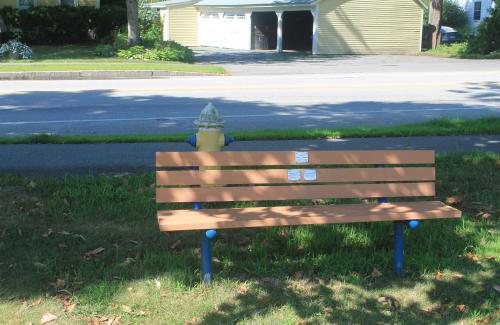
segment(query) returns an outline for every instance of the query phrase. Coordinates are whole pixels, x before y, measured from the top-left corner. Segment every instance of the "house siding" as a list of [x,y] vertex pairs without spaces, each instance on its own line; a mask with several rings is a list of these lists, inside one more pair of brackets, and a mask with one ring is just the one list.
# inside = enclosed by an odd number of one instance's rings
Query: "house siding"
[[17,1],[15,0],[1,0],[0,3],[0,8],[7,7],[11,7],[15,8],[17,4]]
[[189,7],[175,8],[169,9],[169,16],[167,21],[169,28],[168,34],[170,40],[173,40],[183,45],[188,46],[198,46],[198,26],[199,12],[195,7],[191,6]]
[[[59,5],[60,1],[58,0],[38,0],[36,3],[37,6],[55,6]],[[78,5],[81,6],[87,6],[98,7],[100,1],[98,0],[78,0]],[[0,0],[0,8],[7,7],[17,8],[17,0]]]
[[318,5],[318,28],[317,32],[318,54],[399,54],[420,52],[423,8],[414,0],[321,0]]

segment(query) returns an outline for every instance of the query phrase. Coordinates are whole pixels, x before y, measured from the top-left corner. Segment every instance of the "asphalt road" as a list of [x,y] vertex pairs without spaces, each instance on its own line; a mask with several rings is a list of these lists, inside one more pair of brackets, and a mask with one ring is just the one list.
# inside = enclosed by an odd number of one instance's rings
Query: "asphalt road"
[[[0,145],[0,173],[13,173],[23,175],[38,175],[61,176],[68,174],[95,174],[104,173],[108,174],[135,173],[155,170],[155,152],[160,151],[194,151],[192,147],[185,143],[124,143],[120,144],[89,144],[59,145],[55,144],[15,145]],[[488,136],[455,136],[433,137],[383,138],[363,138],[328,140],[290,140],[268,141],[237,141],[224,149],[233,151],[280,150],[361,150],[394,149],[432,149],[439,153],[465,152],[476,151],[500,152],[500,135],[490,135]]]
[[[378,125],[393,125],[418,122],[441,117],[475,118],[485,116],[500,116],[500,60],[480,61],[455,61],[455,70],[446,63],[446,69],[439,69],[434,58],[430,61],[420,58],[405,65],[401,62],[396,66],[377,66],[373,57],[350,58],[354,73],[345,73],[346,58],[341,67],[324,63],[322,73],[308,74],[303,72],[304,66],[317,67],[317,62],[294,63],[288,66],[289,74],[257,75],[252,74],[218,77],[182,77],[169,79],[84,81],[0,81],[0,135],[22,135],[34,133],[75,134],[131,134],[188,132],[193,130],[193,121],[207,102],[212,101],[225,118],[227,130],[246,130],[272,128],[340,127]],[[274,69],[287,69],[283,62],[252,63],[262,70],[264,64]],[[364,66],[366,71],[358,71]]]

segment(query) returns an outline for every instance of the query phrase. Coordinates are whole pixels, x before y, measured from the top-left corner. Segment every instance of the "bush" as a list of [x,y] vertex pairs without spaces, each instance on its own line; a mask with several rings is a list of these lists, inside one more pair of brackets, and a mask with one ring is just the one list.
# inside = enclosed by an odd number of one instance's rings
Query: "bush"
[[123,49],[118,51],[117,55],[122,58],[131,59],[158,60],[156,61],[172,61],[185,62],[190,63],[194,61],[194,55],[193,51],[173,41],[161,41],[156,43],[154,48],[150,49],[147,49],[143,46],[135,46],[128,49]]
[[498,51],[500,51],[500,0],[495,0],[495,8],[491,10],[491,16],[483,20],[479,26],[477,30],[477,36],[470,40],[470,51],[483,54],[494,54]]
[[3,56],[8,55],[15,59],[31,59],[32,57],[32,49],[28,46],[16,40],[10,40],[9,42],[5,43],[0,46],[0,57]]
[[118,57],[129,59],[144,59],[144,56],[146,52],[146,49],[142,46],[133,46],[132,48],[119,50],[117,53]]
[[17,38],[27,43],[32,44],[55,45],[81,43],[97,41],[105,38],[127,23],[126,11],[124,8],[115,6],[105,6],[98,9],[91,7],[84,7],[54,6],[50,7],[40,6],[21,10],[12,9],[7,7],[0,9],[0,14],[11,31],[19,30],[18,36],[12,33],[8,33],[5,37],[12,38]]
[[128,46],[128,35],[120,31],[116,31],[113,35],[112,43],[112,47],[116,50],[122,49],[126,49]]
[[115,56],[116,52],[112,46],[110,45],[104,44],[106,45],[100,45],[96,46],[95,50],[95,54],[96,56],[107,57],[111,57]]

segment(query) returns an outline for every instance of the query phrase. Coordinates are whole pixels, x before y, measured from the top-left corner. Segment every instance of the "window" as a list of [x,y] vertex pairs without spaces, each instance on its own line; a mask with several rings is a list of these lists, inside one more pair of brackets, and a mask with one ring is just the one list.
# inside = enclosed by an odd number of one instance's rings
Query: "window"
[[17,7],[22,9],[31,7],[36,6],[36,0],[18,0],[17,3]]
[[478,2],[474,2],[474,10],[473,19],[476,20],[480,20],[481,18],[481,2],[477,1]]
[[73,7],[77,5],[77,0],[60,0],[60,5],[63,6],[73,6]]

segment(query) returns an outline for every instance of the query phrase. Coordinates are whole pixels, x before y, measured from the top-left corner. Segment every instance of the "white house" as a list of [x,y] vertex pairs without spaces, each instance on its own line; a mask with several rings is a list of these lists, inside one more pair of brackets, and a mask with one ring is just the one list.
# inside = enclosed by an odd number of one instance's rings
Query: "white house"
[[494,6],[494,0],[458,0],[458,3],[462,5],[462,7],[466,10],[469,24],[474,30],[478,27],[482,20],[490,16],[490,11]]

